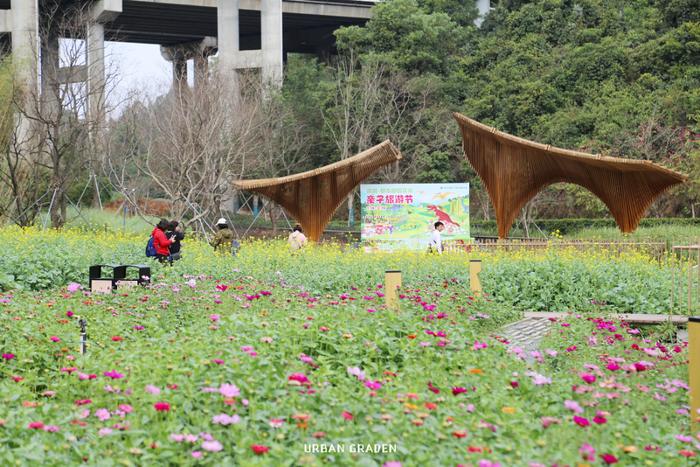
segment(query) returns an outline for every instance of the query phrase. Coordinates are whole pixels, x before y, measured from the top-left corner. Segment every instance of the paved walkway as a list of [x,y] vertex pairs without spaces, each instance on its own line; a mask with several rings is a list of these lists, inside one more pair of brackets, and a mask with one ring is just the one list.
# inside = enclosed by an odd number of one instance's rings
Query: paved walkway
[[[540,344],[543,338],[549,331],[552,325],[550,318],[562,319],[572,315],[565,313],[535,312],[526,312],[523,319],[505,326],[497,333],[509,341],[509,347],[519,347],[523,349],[530,360],[529,352],[539,350]],[[633,324],[661,324],[669,321],[677,325],[681,325],[687,323],[687,317],[676,315],[634,314],[620,314],[615,317]],[[687,340],[687,331],[683,330],[679,330],[678,337],[679,341]]]
[[520,347],[529,354],[530,351],[537,350],[542,339],[550,329],[552,324],[549,319],[541,318],[527,318],[511,324],[504,327],[500,332],[502,336],[509,340],[511,347]]

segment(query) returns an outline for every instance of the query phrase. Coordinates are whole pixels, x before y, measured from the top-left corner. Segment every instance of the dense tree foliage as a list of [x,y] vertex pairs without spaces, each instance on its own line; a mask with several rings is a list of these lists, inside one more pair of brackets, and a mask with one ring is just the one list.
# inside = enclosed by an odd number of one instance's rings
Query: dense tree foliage
[[[692,175],[693,181],[700,178],[697,141],[700,130],[700,6],[696,0],[539,0],[526,2],[514,0],[498,2],[479,29],[472,24],[476,15],[475,2],[450,0],[389,0],[375,7],[374,17],[363,27],[341,28],[336,34],[340,55],[353,55],[360,63],[381,62],[391,76],[401,75],[407,86],[430,86],[430,101],[409,105],[405,116],[410,119],[416,109],[424,116],[419,134],[403,139],[401,148],[412,167],[405,181],[471,181],[479,189],[478,178],[463,164],[458,134],[448,112],[455,110],[515,135],[563,147],[632,158],[650,159]],[[579,187],[554,186],[537,197],[533,206],[536,215],[561,216],[597,215],[606,213],[601,203]],[[695,183],[672,191],[653,208],[652,215],[688,215],[695,212],[694,203],[700,201]],[[304,101],[327,107],[333,102],[320,96],[322,77],[314,75],[314,94]],[[377,123],[375,142],[387,136],[386,128]],[[300,80],[288,78],[286,86],[299,92]],[[299,71],[289,66],[289,76],[299,78]],[[310,107],[304,113],[306,119],[317,113]],[[488,215],[488,210],[478,207],[472,212]],[[486,197],[472,196],[477,204]],[[295,66],[311,66],[300,60]]]

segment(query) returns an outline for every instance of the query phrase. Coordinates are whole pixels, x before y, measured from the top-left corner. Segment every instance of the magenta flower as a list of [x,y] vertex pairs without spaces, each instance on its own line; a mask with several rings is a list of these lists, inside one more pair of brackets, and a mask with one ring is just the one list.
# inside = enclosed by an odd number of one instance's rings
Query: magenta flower
[[402,466],[401,462],[397,461],[388,461],[383,464],[382,467],[402,467]]
[[303,385],[304,384],[309,384],[310,382],[307,376],[303,373],[295,373],[288,376],[288,381],[291,381],[296,382]]
[[220,317],[220,315],[218,314],[211,314],[209,317],[209,318],[212,322],[216,322],[219,321]]
[[271,294],[271,292],[266,290],[259,291],[260,295],[265,296],[270,296]]
[[44,426],[43,422],[39,421],[35,422],[31,422],[28,424],[28,428],[31,429],[43,429],[44,427]]
[[155,411],[162,412],[166,412],[170,411],[171,407],[169,403],[165,402],[157,402],[153,404]]
[[468,392],[467,388],[463,387],[453,387],[452,390],[452,394],[455,396],[464,393]]
[[381,388],[382,386],[381,382],[377,381],[369,381],[369,380],[365,382],[365,386],[370,389],[373,390],[377,390]]
[[16,357],[15,354],[9,353],[3,353],[2,356],[3,359],[7,361],[14,359]]
[[619,364],[615,362],[611,362],[607,364],[606,368],[610,371],[616,371],[620,369],[621,368]]
[[55,336],[51,336],[50,339],[53,342],[59,342],[62,340],[59,337]]
[[618,462],[618,460],[614,455],[605,453],[607,454],[603,454],[599,457],[603,460],[604,463],[609,464],[607,465],[613,464]]
[[574,423],[582,427],[587,427],[591,424],[590,423],[588,419],[584,417],[574,416],[573,419]]
[[235,385],[231,384],[222,384],[218,390],[220,394],[227,398],[231,398],[236,397],[240,395],[240,390]]
[[473,346],[473,350],[477,350],[484,349],[488,347],[488,344],[484,342],[479,342],[478,340],[474,342]]
[[607,423],[607,419],[606,418],[603,414],[599,412],[593,419],[593,422],[600,425]]
[[70,318],[70,317],[74,316],[74,312],[69,310],[69,311],[66,312],[66,316]]
[[111,371],[103,372],[104,376],[114,379],[120,379],[124,377],[124,375],[113,370]]
[[595,382],[596,380],[596,376],[592,374],[588,373],[581,373],[580,376],[583,381],[588,384],[591,384]]

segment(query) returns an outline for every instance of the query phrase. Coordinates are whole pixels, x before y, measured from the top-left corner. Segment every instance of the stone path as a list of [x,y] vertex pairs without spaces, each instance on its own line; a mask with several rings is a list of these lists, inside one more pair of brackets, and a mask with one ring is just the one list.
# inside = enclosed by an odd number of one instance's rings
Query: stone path
[[526,318],[517,322],[509,324],[501,329],[500,334],[510,341],[509,347],[521,347],[528,355],[530,351],[537,350],[542,339],[550,329],[552,324],[550,320],[543,318]]

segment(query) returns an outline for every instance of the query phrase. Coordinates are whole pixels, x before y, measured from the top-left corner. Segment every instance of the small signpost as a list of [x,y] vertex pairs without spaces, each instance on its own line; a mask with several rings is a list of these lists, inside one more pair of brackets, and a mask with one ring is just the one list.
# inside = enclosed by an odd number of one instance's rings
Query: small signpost
[[395,270],[388,270],[385,274],[385,284],[384,289],[385,297],[385,301],[387,308],[397,310],[399,309],[398,294],[398,290],[402,284],[402,278],[401,271]]
[[476,295],[481,295],[482,291],[481,283],[478,275],[481,271],[481,260],[470,260],[469,268],[470,280],[470,288],[472,292]]
[[700,333],[700,317],[689,317],[688,322],[689,376],[691,424],[693,433],[700,431]]

